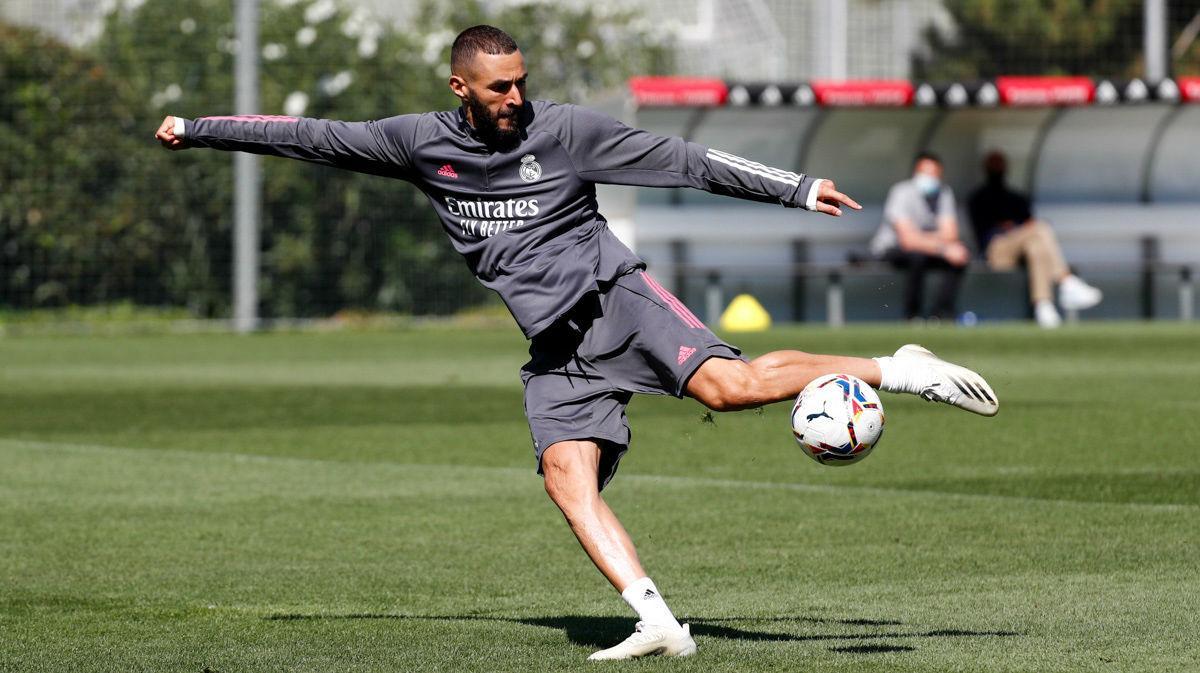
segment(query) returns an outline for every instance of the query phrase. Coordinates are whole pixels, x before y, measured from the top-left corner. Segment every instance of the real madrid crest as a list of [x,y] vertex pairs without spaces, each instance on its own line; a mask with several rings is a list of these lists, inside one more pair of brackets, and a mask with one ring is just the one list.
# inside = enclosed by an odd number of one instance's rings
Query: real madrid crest
[[534,155],[529,154],[521,157],[521,165],[519,169],[519,174],[522,180],[529,183],[536,181],[542,176],[542,169],[540,165],[536,160]]

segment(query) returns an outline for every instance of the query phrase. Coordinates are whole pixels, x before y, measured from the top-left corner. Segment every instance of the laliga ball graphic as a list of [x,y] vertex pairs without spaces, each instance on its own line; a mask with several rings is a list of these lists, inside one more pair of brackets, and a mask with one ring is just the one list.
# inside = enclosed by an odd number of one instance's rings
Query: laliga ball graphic
[[855,377],[842,374],[822,376],[811,382],[799,395],[792,409],[791,422],[795,438],[806,454],[823,465],[846,465],[862,460],[870,453],[881,437],[885,420],[882,405],[876,392],[866,383]]

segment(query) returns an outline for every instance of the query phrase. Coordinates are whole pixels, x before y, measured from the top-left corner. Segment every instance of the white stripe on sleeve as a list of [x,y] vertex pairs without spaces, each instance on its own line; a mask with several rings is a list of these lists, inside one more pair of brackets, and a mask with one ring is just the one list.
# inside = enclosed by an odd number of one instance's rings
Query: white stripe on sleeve
[[785,177],[775,172],[767,171],[765,166],[760,168],[745,165],[731,160],[714,153],[710,150],[707,156],[710,160],[713,160],[745,172],[778,182],[792,186],[798,186],[800,179],[795,174]]
[[710,149],[709,151],[711,155],[719,156],[748,168],[760,170],[778,175],[783,178],[790,179],[799,180],[803,177],[796,173],[772,167],[735,155],[720,150]]

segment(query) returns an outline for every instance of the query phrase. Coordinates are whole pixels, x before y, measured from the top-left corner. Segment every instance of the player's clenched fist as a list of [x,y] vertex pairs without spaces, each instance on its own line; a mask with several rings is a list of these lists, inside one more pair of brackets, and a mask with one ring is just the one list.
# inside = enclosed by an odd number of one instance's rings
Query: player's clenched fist
[[180,138],[175,135],[175,118],[172,116],[167,116],[158,129],[155,136],[161,143],[166,148],[173,150],[185,149],[187,146],[183,138]]

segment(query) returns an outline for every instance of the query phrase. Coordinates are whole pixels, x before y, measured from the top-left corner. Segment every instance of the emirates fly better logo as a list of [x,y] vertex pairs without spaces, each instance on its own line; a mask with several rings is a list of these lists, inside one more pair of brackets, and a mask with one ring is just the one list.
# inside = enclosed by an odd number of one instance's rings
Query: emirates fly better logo
[[462,235],[473,237],[490,237],[509,230],[523,227],[527,221],[523,218],[536,217],[540,211],[538,199],[511,199],[503,200],[463,199],[445,195],[444,201],[449,214],[457,218]]

